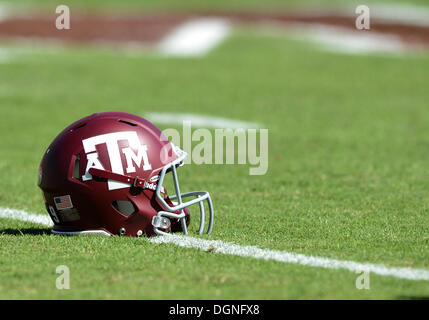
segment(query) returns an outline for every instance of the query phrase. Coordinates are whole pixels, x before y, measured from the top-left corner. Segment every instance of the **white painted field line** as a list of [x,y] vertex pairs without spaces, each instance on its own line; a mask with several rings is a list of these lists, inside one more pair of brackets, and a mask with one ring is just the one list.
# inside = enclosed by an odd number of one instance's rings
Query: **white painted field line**
[[0,23],[3,20],[5,20],[9,14],[9,4],[4,2],[0,2]]
[[185,236],[169,235],[168,236],[156,237],[148,240],[153,243],[171,243],[182,247],[191,248],[195,248],[207,251],[208,250],[217,253],[268,260],[272,260],[280,262],[297,264],[314,267],[320,267],[330,269],[345,269],[353,272],[360,271],[368,271],[383,276],[390,276],[403,279],[416,280],[429,280],[429,270],[394,267],[388,267],[381,264],[376,264],[362,263],[351,261],[333,259],[314,256],[310,256],[282,251],[263,249],[253,246],[243,246],[217,240],[207,240]]
[[229,25],[224,19],[212,18],[201,18],[184,23],[175,29],[162,40],[158,45],[158,49],[162,54],[178,56],[200,56],[206,54],[226,38],[230,31]]
[[429,7],[425,6],[420,6],[408,4],[391,3],[387,4],[383,4],[374,4],[369,6],[371,17],[379,20],[383,20],[387,22],[391,22],[392,21],[396,23],[408,25],[423,26],[429,26]]
[[191,125],[194,127],[209,128],[227,128],[236,129],[240,128],[247,129],[256,129],[261,127],[261,124],[249,122],[241,121],[218,117],[207,116],[194,114],[176,113],[148,113],[143,116],[148,120],[160,124],[178,124],[182,125],[184,121],[191,121]]
[[10,54],[4,50],[5,49],[0,48],[0,63],[5,63],[9,62],[10,58]]
[[299,39],[307,40],[315,43],[321,46],[322,49],[333,52],[338,52],[350,54],[386,53],[398,54],[407,51],[407,48],[399,38],[393,35],[389,35],[373,32],[357,31],[339,27],[329,26],[321,24],[307,24],[295,23],[290,25],[299,37]]
[[[296,264],[314,267],[320,267],[328,269],[344,269],[352,272],[361,271],[368,271],[381,276],[389,276],[402,279],[415,280],[424,280],[429,281],[429,270],[398,267],[388,267],[381,264],[360,263],[352,261],[331,259],[327,258],[274,250],[264,249],[253,246],[243,246],[217,240],[207,240],[185,236],[170,235],[154,237],[149,239],[150,243],[159,244],[171,243],[182,247],[199,249],[216,253],[267,260]],[[0,207],[0,218],[6,218],[37,223],[47,226],[52,226],[51,219],[47,216],[31,214],[26,211]]]
[[[36,55],[50,55],[62,53],[60,45],[45,39],[38,40],[34,39],[15,39],[16,47],[0,47],[0,63],[9,63],[15,61],[22,61],[23,59],[32,58]],[[44,45],[39,45],[42,43]]]
[[0,208],[0,218],[7,218],[11,219],[40,224],[47,226],[52,226],[52,221],[50,217],[46,215],[31,214],[23,210],[19,210],[1,207]]

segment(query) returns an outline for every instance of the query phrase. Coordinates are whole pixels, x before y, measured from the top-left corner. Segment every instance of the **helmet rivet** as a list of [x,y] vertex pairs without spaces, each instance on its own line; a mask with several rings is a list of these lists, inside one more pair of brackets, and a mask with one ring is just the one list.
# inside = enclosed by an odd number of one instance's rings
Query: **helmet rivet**
[[125,228],[121,228],[119,231],[120,235],[124,235],[126,231]]
[[138,230],[137,233],[137,237],[141,237],[143,233],[143,231],[142,230]]

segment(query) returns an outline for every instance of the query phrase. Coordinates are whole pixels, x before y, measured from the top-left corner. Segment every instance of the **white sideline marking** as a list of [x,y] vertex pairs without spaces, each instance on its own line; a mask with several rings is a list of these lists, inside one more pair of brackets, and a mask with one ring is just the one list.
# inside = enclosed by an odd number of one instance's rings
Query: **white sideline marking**
[[401,53],[407,50],[407,49],[399,38],[393,35],[387,35],[374,32],[369,32],[345,29],[345,28],[314,24],[308,25],[294,24],[298,32],[303,38],[321,45],[323,49],[334,52],[341,52],[351,54],[382,53]]
[[[48,40],[41,40],[37,44],[35,39],[27,40],[20,39],[14,42],[21,44],[19,47],[0,47],[0,63],[8,63],[22,57],[24,58],[33,56],[36,54],[56,54],[61,53],[60,49],[61,47]],[[43,46],[36,47],[36,44],[40,45],[41,41],[43,41]]]
[[4,20],[5,20],[5,19],[9,14],[9,5],[7,3],[1,2],[0,3],[0,22]]
[[27,212],[23,210],[19,210],[1,207],[0,208],[0,218],[5,218],[23,221],[35,223],[44,225],[48,226],[52,226],[52,221],[50,217],[45,215],[32,214]]
[[[275,250],[264,249],[253,246],[244,246],[226,242],[219,240],[207,240],[186,236],[168,235],[166,236],[159,236],[148,239],[151,243],[158,244],[170,243],[187,248],[193,248],[223,254],[267,260],[272,260],[285,263],[299,264],[304,266],[319,267],[330,269],[345,269],[355,273],[358,270],[371,272],[383,276],[389,276],[402,279],[415,280],[424,280],[429,281],[429,270],[398,267],[388,267],[381,264],[360,263],[358,262],[320,257]],[[31,214],[26,211],[0,207],[0,218],[6,218],[36,223],[48,226],[53,226],[50,217],[36,214]]]
[[371,18],[373,17],[378,20],[392,21],[396,23],[409,25],[422,26],[429,26],[429,8],[426,6],[421,6],[405,4],[375,4],[369,6]]
[[244,128],[242,129],[251,128],[256,129],[261,127],[261,125],[257,123],[233,120],[224,118],[208,116],[199,115],[195,114],[173,113],[145,113],[145,118],[152,122],[160,124],[183,124],[183,121],[191,121],[191,125],[194,127],[213,128],[228,128],[235,129]]
[[274,250],[263,249],[253,246],[243,246],[217,240],[205,240],[186,236],[168,235],[169,236],[155,237],[148,240],[153,243],[171,243],[182,247],[191,248],[195,248],[207,251],[208,250],[217,253],[268,260],[273,260],[281,262],[297,264],[314,267],[319,267],[331,269],[345,269],[355,273],[357,270],[364,271],[368,271],[383,276],[390,276],[398,278],[413,280],[429,280],[429,271],[422,269],[403,268],[397,267],[388,267],[381,264],[373,264],[319,257]]
[[203,18],[184,23],[169,34],[157,45],[160,52],[166,55],[187,56],[198,56],[206,54],[223,40],[230,33],[228,24],[225,20],[214,18]]
[[9,61],[10,59],[10,54],[4,50],[5,49],[0,48],[0,63],[5,63]]

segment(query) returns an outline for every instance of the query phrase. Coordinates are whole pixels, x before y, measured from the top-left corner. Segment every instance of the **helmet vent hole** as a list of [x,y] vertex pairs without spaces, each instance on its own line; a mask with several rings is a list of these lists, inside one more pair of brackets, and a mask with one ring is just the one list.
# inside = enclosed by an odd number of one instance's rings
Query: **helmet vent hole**
[[137,124],[123,120],[118,120],[119,122],[132,126],[137,126]]
[[73,169],[73,178],[80,180],[80,157],[79,153],[76,157]]
[[125,200],[117,200],[112,202],[113,207],[123,215],[125,216],[129,216],[135,212],[136,212],[136,209],[131,201]]
[[75,131],[87,125],[86,121],[85,123],[79,125],[71,129],[73,131]]

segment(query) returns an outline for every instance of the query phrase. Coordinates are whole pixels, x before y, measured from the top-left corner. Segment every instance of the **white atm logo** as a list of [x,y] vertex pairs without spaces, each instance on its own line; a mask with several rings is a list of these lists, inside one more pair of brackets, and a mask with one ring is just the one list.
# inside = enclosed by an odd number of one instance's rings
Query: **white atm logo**
[[[147,146],[140,143],[137,133],[134,131],[126,131],[124,132],[120,132],[112,133],[96,136],[83,140],[82,141],[87,158],[87,164],[85,173],[82,177],[83,181],[91,180],[92,178],[91,174],[89,174],[89,169],[94,168],[102,170],[105,170],[98,158],[98,154],[96,150],[96,146],[102,144],[106,144],[112,172],[123,175],[124,174],[124,170],[121,159],[120,149],[118,143],[120,141],[125,140],[129,142],[129,147],[122,149],[122,152],[125,156],[127,164],[126,171],[128,173],[136,172],[135,164],[138,168],[142,168],[144,171],[152,169],[147,156]],[[108,189],[111,190],[119,189],[129,187],[129,185],[118,181],[108,180]],[[137,150],[137,155],[133,150]]]

